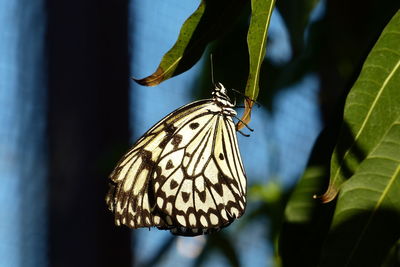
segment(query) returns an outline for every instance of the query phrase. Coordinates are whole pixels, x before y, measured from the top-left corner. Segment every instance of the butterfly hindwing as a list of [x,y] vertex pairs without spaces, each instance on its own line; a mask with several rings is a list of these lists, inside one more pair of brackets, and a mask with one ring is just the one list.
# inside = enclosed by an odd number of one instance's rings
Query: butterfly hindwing
[[[212,113],[207,114],[191,121],[179,130],[176,135],[186,134],[191,137],[187,142],[183,142],[183,146],[177,146],[176,150],[169,152],[162,156],[158,164],[159,170],[155,180],[156,185],[157,206],[161,214],[170,215],[174,225],[180,228],[204,229],[210,227],[209,223],[205,224],[201,224],[201,217],[208,218],[207,212],[212,212],[210,204],[214,205],[214,211],[218,210],[213,203],[204,204],[205,201],[213,201],[211,197],[206,198],[206,190],[208,190],[203,174],[206,165],[210,159],[213,147],[213,138],[215,131],[217,115]],[[201,205],[198,203],[201,198]]]
[[220,120],[221,130],[216,138],[216,148],[214,151],[214,157],[221,172],[221,176],[225,178],[225,183],[228,188],[228,196],[224,198],[226,208],[228,213],[238,218],[243,214],[246,204],[246,178],[245,173],[241,159],[237,141],[235,126],[231,118],[230,117],[225,120]]
[[[220,113],[211,113],[190,121],[174,134],[179,136],[184,135],[191,137],[188,143],[184,142],[183,146],[177,145],[175,150],[163,152],[159,162],[157,163],[158,169],[155,176],[155,193],[157,197],[156,206],[161,217],[167,216],[176,233],[188,235],[215,231],[230,224],[234,219],[241,216],[245,208],[246,181],[236,141],[236,136],[232,135],[235,128],[233,120],[224,118]],[[188,128],[200,129],[189,135]],[[172,146],[173,138],[166,147]]]

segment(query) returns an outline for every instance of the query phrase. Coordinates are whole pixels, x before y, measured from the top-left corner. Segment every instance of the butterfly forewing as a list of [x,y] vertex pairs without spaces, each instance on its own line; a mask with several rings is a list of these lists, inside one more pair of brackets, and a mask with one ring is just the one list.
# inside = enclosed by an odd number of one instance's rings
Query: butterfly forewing
[[[154,225],[151,210],[152,203],[148,203],[154,198],[152,194],[148,189],[148,182],[154,169],[154,167],[163,149],[178,128],[188,120],[188,115],[202,113],[198,111],[210,102],[203,100],[185,106],[173,112],[151,128],[148,132],[143,135],[121,160],[110,176],[115,185],[111,186],[107,198],[109,209],[115,213],[115,220],[117,225],[124,224],[134,228],[143,227],[149,227]],[[160,225],[164,225],[161,220]]]
[[168,229],[175,234],[188,235],[194,235],[212,232],[228,225],[243,214],[245,207],[246,179],[238,148],[235,126],[231,117],[236,114],[231,108],[232,104],[226,101],[225,88],[216,86],[214,98],[191,103],[178,109],[171,113],[155,125],[139,139],[131,149],[121,160],[111,175],[110,189],[106,199],[110,209],[115,213],[116,225],[123,224],[133,228],[156,226],[161,229]]

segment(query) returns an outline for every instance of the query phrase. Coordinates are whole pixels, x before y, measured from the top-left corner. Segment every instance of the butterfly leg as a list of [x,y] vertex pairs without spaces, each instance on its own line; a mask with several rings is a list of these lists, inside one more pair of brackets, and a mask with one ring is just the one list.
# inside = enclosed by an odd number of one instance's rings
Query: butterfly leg
[[[247,128],[252,132],[255,130],[251,128],[244,122],[239,118],[236,116],[234,117],[239,121],[244,125],[245,125],[246,129]],[[240,132],[237,128],[236,130]]]
[[242,131],[237,129],[238,132],[242,135],[246,137],[250,137],[250,134],[246,134],[242,132]]

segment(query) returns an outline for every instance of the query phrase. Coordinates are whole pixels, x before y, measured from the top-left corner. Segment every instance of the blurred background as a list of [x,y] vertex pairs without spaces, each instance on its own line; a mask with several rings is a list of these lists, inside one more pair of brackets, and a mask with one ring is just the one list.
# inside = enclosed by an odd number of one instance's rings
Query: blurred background
[[155,87],[145,87],[135,84],[129,77],[142,78],[154,72],[162,57],[174,44],[182,24],[197,8],[199,1],[159,0],[84,1],[0,0],[0,204],[0,266],[279,266],[279,260],[274,251],[285,202],[303,171],[314,142],[323,128],[332,126],[338,117],[347,91],[351,88],[365,58],[383,28],[400,6],[398,0],[364,1],[362,6],[353,1],[279,0],[272,16],[260,84],[259,108],[255,108],[250,126],[255,130],[250,137],[239,136],[240,149],[248,177],[248,207],[245,215],[220,233],[193,238],[173,236],[168,232],[151,229],[132,230],[114,226],[112,214],[107,210],[104,199],[108,185],[108,177],[116,163],[134,141],[155,123],[171,111],[189,102],[210,96],[212,87],[209,54],[214,54],[214,78],[228,87],[243,91],[248,75],[246,37],[250,11],[249,1],[233,28],[210,45],[201,59],[192,69]]

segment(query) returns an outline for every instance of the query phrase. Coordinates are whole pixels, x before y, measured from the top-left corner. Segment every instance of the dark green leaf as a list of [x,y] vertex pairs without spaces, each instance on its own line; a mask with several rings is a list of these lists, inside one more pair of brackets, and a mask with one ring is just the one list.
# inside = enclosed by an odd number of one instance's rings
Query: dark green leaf
[[400,237],[400,136],[400,113],[397,118],[389,128],[374,150],[361,164],[354,175],[343,184],[339,197],[328,239],[323,250],[321,266],[380,266],[389,251]]
[[389,252],[386,259],[385,260],[381,267],[400,267],[400,256],[399,258],[400,252],[400,240],[398,240],[398,241],[392,248]]
[[140,84],[148,86],[153,86],[158,84],[191,68],[200,58],[208,44],[215,39],[229,30],[231,26],[235,23],[237,18],[240,13],[242,8],[246,2],[245,0],[235,0],[231,1],[225,0],[217,1],[203,0],[197,10],[186,20],[181,29],[178,39],[174,45],[163,57],[156,71],[151,75],[145,78],[134,80]]
[[400,12],[398,12],[387,26],[369,55],[356,82],[350,92],[347,98],[344,113],[344,122],[341,134],[332,157],[331,164],[331,179],[328,191],[324,194],[323,199],[326,202],[331,201],[337,194],[342,183],[347,179],[352,176],[359,165],[365,158],[379,143],[384,135],[390,128],[400,115],[400,96],[399,92],[400,76]]

